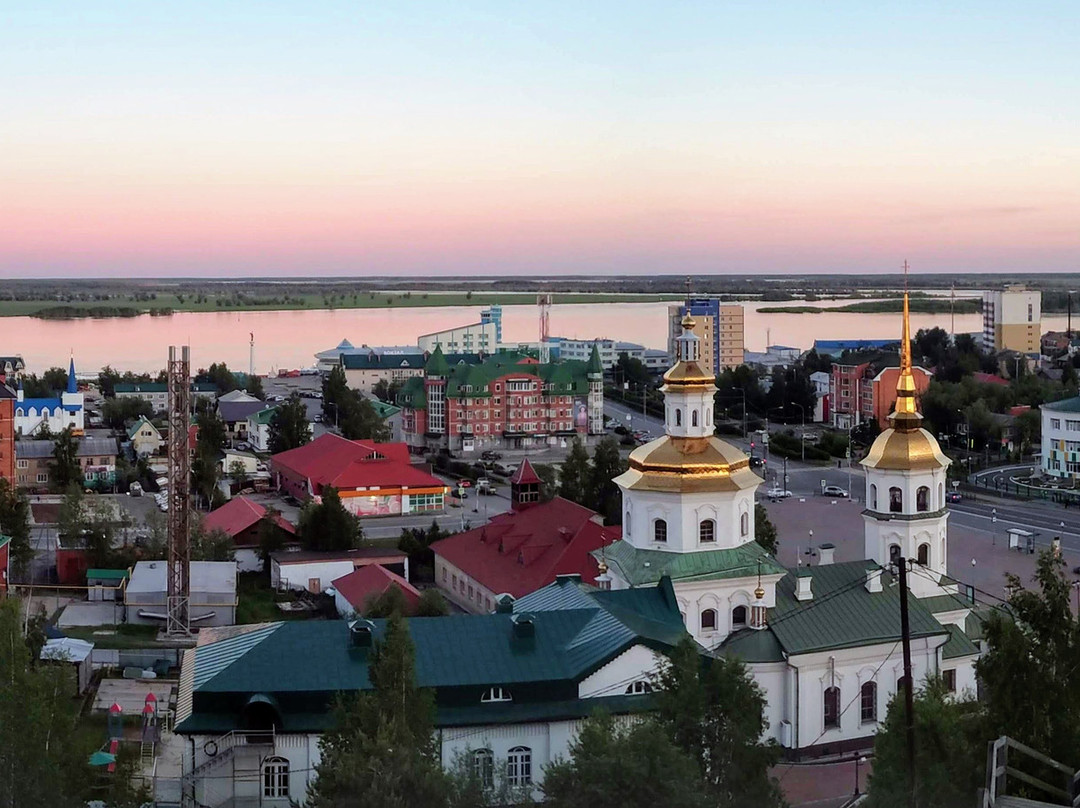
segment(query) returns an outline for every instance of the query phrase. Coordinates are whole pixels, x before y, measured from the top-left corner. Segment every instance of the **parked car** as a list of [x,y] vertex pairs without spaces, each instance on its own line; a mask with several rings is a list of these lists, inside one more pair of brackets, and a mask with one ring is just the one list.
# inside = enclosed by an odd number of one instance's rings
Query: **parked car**
[[142,485],[138,482],[132,482],[129,487],[128,492],[129,495],[135,497],[141,497],[143,493]]
[[848,498],[848,492],[840,486],[834,485],[826,485],[823,490],[823,495],[831,497]]
[[482,460],[494,461],[502,459],[502,455],[498,452],[493,450],[484,450],[481,455]]
[[962,501],[962,494],[958,491],[952,491],[948,492],[946,498],[948,503],[958,503]]
[[777,487],[776,488],[772,488],[767,491],[767,496],[771,499],[784,499],[792,496],[792,491]]
[[751,468],[759,468],[763,467],[763,459],[760,457],[752,454],[749,458],[749,464]]
[[476,487],[479,494],[486,494],[491,492],[491,480],[486,477],[480,477],[477,481]]
[[235,449],[242,451],[248,451],[252,448],[249,443],[242,441],[235,443]]

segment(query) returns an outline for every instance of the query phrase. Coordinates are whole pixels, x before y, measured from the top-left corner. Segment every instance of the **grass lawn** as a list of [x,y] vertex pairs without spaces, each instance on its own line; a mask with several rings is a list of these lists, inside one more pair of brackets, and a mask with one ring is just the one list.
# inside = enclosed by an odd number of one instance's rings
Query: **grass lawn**
[[[107,649],[127,649],[157,646],[156,638],[160,627],[155,625],[120,624],[114,627],[93,627],[87,626],[66,628],[62,630],[68,636],[86,640],[94,643],[96,647]],[[111,634],[100,634],[95,632],[116,630]]]
[[276,603],[292,600],[287,594],[280,594],[271,589],[266,575],[261,572],[245,572],[239,574],[238,593],[238,604],[236,614],[236,624],[260,623],[294,619],[306,619],[311,613],[286,613],[277,608]]

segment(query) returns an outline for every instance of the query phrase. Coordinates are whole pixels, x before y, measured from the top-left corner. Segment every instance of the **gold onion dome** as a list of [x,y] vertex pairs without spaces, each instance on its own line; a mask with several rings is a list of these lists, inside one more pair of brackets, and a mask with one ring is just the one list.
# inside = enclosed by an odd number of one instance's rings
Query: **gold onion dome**
[[906,290],[903,301],[903,323],[900,358],[900,369],[897,385],[897,396],[894,411],[889,417],[891,425],[876,438],[862,464],[866,467],[884,470],[929,470],[947,467],[951,461],[944,455],[936,438],[921,426],[922,417],[917,409],[915,381],[912,370],[908,296]]
[[687,493],[702,492],[731,492],[752,488],[764,482],[749,468],[749,458],[737,448],[713,436],[703,437],[680,437],[665,436],[634,449],[629,458],[629,469],[618,479],[628,489]]
[[762,600],[766,594],[764,589],[760,585],[755,589],[754,593],[757,600]]

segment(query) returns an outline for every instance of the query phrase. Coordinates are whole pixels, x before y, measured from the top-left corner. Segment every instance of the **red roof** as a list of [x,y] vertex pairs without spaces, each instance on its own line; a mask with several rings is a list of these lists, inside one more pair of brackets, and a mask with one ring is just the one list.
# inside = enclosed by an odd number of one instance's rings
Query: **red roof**
[[527,458],[522,460],[522,462],[512,477],[510,482],[513,484],[538,484],[542,482]]
[[384,488],[405,486],[412,487],[442,487],[446,484],[411,463],[407,445],[403,443],[379,443],[367,441],[351,441],[332,433],[325,433],[318,438],[303,446],[274,455],[271,460],[275,468],[290,471],[310,481],[313,489],[317,494],[325,485],[344,490],[375,487]]
[[1000,376],[983,372],[976,372],[972,374],[976,382],[994,384],[1002,386],[1009,386],[1009,381]]
[[496,594],[509,593],[517,599],[550,583],[560,574],[580,574],[584,582],[593,583],[598,572],[596,561],[590,556],[591,552],[621,537],[621,528],[601,526],[597,513],[566,499],[556,498],[524,510],[497,515],[486,526],[451,536],[434,543],[431,547],[435,553]]
[[334,580],[332,585],[358,612],[362,612],[366,604],[372,599],[380,595],[393,585],[399,588],[404,596],[410,612],[414,612],[420,600],[421,594],[407,580],[379,565],[373,564],[357,568],[352,572]]
[[[243,496],[237,496],[207,515],[204,521],[204,526],[207,531],[220,530],[234,538],[241,533],[256,524],[266,514],[266,507]],[[295,534],[295,526],[279,514],[276,522],[282,529],[291,534]]]

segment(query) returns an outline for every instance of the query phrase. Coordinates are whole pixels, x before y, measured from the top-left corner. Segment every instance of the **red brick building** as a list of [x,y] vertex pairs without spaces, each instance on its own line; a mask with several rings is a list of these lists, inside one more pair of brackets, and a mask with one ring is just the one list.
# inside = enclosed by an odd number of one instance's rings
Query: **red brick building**
[[[829,399],[829,409],[833,426],[840,429],[847,429],[869,420],[876,420],[882,429],[888,428],[888,418],[896,398],[896,384],[899,373],[899,360],[896,355],[858,354],[833,363]],[[921,396],[928,387],[932,374],[921,367],[913,367],[912,371],[915,382],[917,396]]]
[[16,435],[14,409],[16,394],[7,384],[0,383],[0,477],[9,481],[12,485],[16,485],[16,464],[15,441]]

